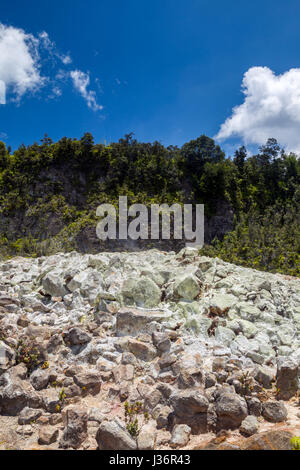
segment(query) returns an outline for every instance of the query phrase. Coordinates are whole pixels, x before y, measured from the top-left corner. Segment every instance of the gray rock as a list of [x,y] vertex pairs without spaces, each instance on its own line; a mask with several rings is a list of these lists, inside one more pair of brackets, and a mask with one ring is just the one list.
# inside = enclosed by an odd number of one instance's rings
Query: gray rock
[[35,390],[39,391],[47,387],[49,383],[50,378],[49,373],[47,370],[37,369],[30,375],[30,381]]
[[235,429],[239,427],[248,414],[248,408],[245,399],[236,394],[227,392],[221,394],[218,398],[216,402],[217,424],[218,430],[225,429]]
[[38,409],[28,408],[30,407],[25,407],[20,413],[18,419],[18,424],[21,425],[26,425],[36,421],[42,414],[42,411]]
[[133,380],[134,376],[134,371],[135,369],[133,365],[129,364],[123,365],[122,363],[122,365],[115,367],[112,372],[113,372],[115,383],[119,384],[124,381],[128,381],[129,382]]
[[170,442],[170,446],[173,447],[182,447],[188,444],[191,432],[191,428],[188,425],[184,424],[178,424],[180,425],[175,425],[172,431],[172,436]]
[[125,365],[130,364],[133,366],[135,366],[137,364],[137,360],[134,354],[130,352],[125,352],[122,354],[121,363],[121,364]]
[[116,316],[116,336],[131,336],[133,337],[138,335],[141,333],[147,333],[147,327],[153,322],[161,322],[168,319],[166,315],[163,311],[149,311],[137,309],[130,308],[124,308],[119,310]]
[[225,315],[228,311],[236,302],[236,298],[233,295],[223,294],[218,293],[213,295],[209,302],[209,308],[211,313],[220,316]]
[[294,361],[290,359],[286,358],[282,358],[278,360],[276,380],[276,386],[278,390],[278,399],[288,400],[295,395],[299,389],[299,379],[298,375],[299,373],[299,369],[298,364]]
[[58,270],[52,270],[45,275],[42,280],[42,285],[45,292],[53,297],[63,297],[69,293],[64,284],[63,274],[62,271]]
[[270,422],[276,423],[285,421],[287,418],[287,410],[283,402],[279,401],[271,401],[263,403],[262,414],[265,419]]
[[248,410],[250,415],[259,416],[261,416],[262,410],[262,404],[260,400],[256,397],[246,397],[247,404],[248,406]]
[[162,394],[158,389],[154,388],[153,388],[145,395],[144,400],[144,409],[150,413],[151,413],[159,403],[161,403],[165,402],[165,401]]
[[168,334],[159,332],[154,332],[152,335],[152,340],[154,345],[158,350],[159,352],[164,353],[169,351],[171,347],[171,342]]
[[0,372],[1,370],[3,371],[12,366],[15,360],[15,351],[10,347],[2,341],[0,339]]
[[231,342],[233,341],[235,337],[235,333],[230,329],[226,327],[220,326],[218,326],[215,331],[215,339],[219,342],[226,346],[230,346]]
[[206,396],[200,390],[182,390],[184,391],[174,392],[170,398],[170,404],[174,410],[174,424],[188,424],[191,428],[193,433],[206,432],[207,430],[207,411],[209,406],[209,402]]
[[200,292],[199,280],[193,275],[192,274],[188,274],[176,279],[174,285],[174,293],[181,298],[187,300],[191,300],[195,299]]
[[114,418],[112,421],[108,421],[101,423],[96,435],[96,439],[98,446],[100,450],[137,450],[137,443],[129,433],[126,428],[125,424],[118,418]]
[[275,379],[274,375],[275,375],[273,370],[272,369],[265,366],[258,366],[254,371],[253,375],[256,381],[261,384],[264,388],[268,389],[272,388],[272,383]]
[[64,340],[67,344],[74,345],[80,345],[85,344],[91,341],[91,336],[81,329],[77,327],[74,327],[64,333]]
[[102,422],[105,420],[105,414],[101,412],[98,408],[94,407],[93,407],[89,410],[88,415],[88,421],[94,421],[100,424]]
[[184,417],[188,415],[193,415],[197,413],[204,413],[207,411],[209,404],[208,400],[204,394],[200,391],[196,390],[182,390],[184,391],[175,392],[171,395],[170,399],[170,403],[174,410],[175,414],[179,417]]
[[205,389],[207,389],[213,387],[216,383],[216,379],[214,374],[207,372],[205,375]]
[[87,437],[87,429],[88,415],[86,409],[75,405],[67,407],[64,411],[63,419],[66,425],[61,438],[59,442],[59,447],[64,449],[69,448],[78,449]]
[[9,382],[9,384],[1,389],[0,390],[0,412],[2,415],[15,416],[19,415],[23,408],[27,406],[33,408],[42,408],[43,403],[41,397],[37,393],[31,386],[31,385],[21,381],[18,383],[13,383]]
[[239,431],[240,429],[241,434],[245,435],[247,437],[257,433],[259,428],[259,424],[256,417],[252,415],[250,417],[250,415],[246,417],[242,422]]
[[159,288],[152,279],[143,276],[139,279],[131,278],[125,280],[122,290],[121,294],[123,299],[123,303],[128,306],[135,305],[139,307],[151,308],[155,307],[160,303],[161,297],[161,292]]
[[137,448],[140,450],[153,450],[155,446],[156,436],[156,429],[152,427],[150,426],[152,425],[144,425],[140,431],[137,438]]
[[157,429],[160,429],[167,428],[169,424],[169,417],[172,412],[172,408],[171,408],[168,406],[160,406],[159,404],[159,410],[156,412],[154,417],[155,417],[157,424]]

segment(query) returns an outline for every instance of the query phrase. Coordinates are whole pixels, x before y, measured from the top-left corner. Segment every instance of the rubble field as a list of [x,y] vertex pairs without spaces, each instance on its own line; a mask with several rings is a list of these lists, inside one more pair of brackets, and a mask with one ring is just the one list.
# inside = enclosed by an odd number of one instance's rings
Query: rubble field
[[87,449],[91,450],[216,449],[292,449],[294,437],[300,437],[300,279],[248,269],[201,255],[201,250],[186,247],[178,253],[156,250],[86,255],[73,252],[38,258],[15,257],[0,264],[0,449]]

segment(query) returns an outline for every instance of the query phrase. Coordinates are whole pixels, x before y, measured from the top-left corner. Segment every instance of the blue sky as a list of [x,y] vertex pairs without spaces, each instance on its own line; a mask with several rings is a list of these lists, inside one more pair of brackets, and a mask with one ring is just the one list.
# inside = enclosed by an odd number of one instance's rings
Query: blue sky
[[[35,82],[34,88],[23,89],[12,75],[8,79],[5,70],[10,66],[13,74],[19,57],[2,59],[2,77],[0,56],[0,81],[6,82],[5,104],[0,104],[0,138],[16,149],[21,143],[30,144],[41,139],[46,132],[54,141],[64,136],[79,138],[86,131],[93,133],[96,142],[114,141],[131,131],[142,141],[158,140],[167,145],[180,145],[204,133],[212,137],[219,133],[221,125],[229,119],[219,135],[221,146],[230,152],[236,144],[259,145],[266,136],[276,137],[291,150],[300,150],[300,124],[297,114],[300,98],[300,54],[299,1],[264,0],[247,2],[235,0],[125,0],[59,0],[2,1],[0,15],[3,36],[9,26],[22,30],[36,41],[39,56],[34,63],[39,76],[31,77]],[[232,117],[232,108],[245,102],[245,96],[241,91],[243,76],[250,70],[246,77],[247,101],[245,106],[237,110],[236,116]],[[42,41],[44,36],[52,43],[51,47]],[[282,122],[289,123],[284,133]]]

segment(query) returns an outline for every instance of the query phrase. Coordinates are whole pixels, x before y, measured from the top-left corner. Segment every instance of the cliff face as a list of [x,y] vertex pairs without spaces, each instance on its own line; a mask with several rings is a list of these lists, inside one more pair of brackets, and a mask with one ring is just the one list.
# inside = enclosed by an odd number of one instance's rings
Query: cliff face
[[[91,183],[91,175],[81,171],[76,171],[66,164],[47,170],[43,170],[23,188],[27,196],[19,208],[18,203],[12,204],[9,211],[5,210],[6,202],[2,204],[0,216],[0,232],[11,241],[31,237],[40,241],[54,237],[58,237],[58,243],[61,249],[70,247],[84,253],[93,253],[103,250],[133,250],[137,248],[141,249],[149,247],[156,247],[160,249],[173,249],[178,250],[184,246],[185,242],[175,241],[153,240],[132,242],[131,240],[125,241],[108,241],[102,244],[97,237],[95,229],[97,223],[96,214],[96,207],[103,202],[104,196],[100,186],[105,184],[105,177],[101,176]],[[230,204],[224,200],[216,200],[213,206],[213,215],[205,216],[205,242],[209,243],[216,237],[221,240],[227,232],[233,230],[233,210]],[[114,195],[111,199],[112,203],[118,204],[118,198]],[[105,195],[105,202],[110,202],[109,195]],[[93,187],[98,187],[97,191],[93,192]],[[22,197],[22,191],[19,191],[19,196]]]

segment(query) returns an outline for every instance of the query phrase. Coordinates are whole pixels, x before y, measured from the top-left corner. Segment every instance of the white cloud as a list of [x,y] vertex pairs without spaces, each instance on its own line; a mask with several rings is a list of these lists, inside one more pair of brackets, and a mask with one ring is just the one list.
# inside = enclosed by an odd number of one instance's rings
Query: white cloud
[[242,83],[242,90],[245,96],[244,102],[240,105],[233,108],[232,114],[221,126],[220,130],[215,138],[220,141],[225,140],[231,137],[241,137],[245,144],[264,144],[269,137],[274,137],[289,151],[300,153],[300,68],[295,68],[277,76],[267,67],[252,67],[245,73]]
[[31,34],[27,34],[24,30],[11,26],[3,25],[0,21],[0,104],[5,105],[9,94],[12,100],[19,102],[22,96],[28,92],[34,92],[38,90],[42,87],[46,87],[45,95],[48,99],[52,99],[60,97],[63,89],[71,79],[75,88],[82,96],[86,100],[88,107],[94,111],[98,111],[104,108],[97,103],[96,91],[88,90],[90,83],[90,75],[79,70],[67,71],[67,66],[71,64],[72,60],[69,54],[61,54],[57,48],[55,42],[51,41],[47,32],[44,31],[35,36]]
[[6,104],[6,85],[4,81],[0,80],[0,104]]
[[66,55],[61,54],[57,49],[55,42],[51,41],[47,32],[45,31],[44,31],[40,33],[38,37],[42,46],[49,54],[55,58],[58,58],[64,65],[68,65],[72,63],[72,59],[71,59],[70,55],[66,54]]
[[94,111],[102,110],[103,106],[97,104],[96,95],[95,91],[89,90],[88,92],[87,88],[90,83],[90,78],[88,73],[85,73],[79,70],[74,70],[70,72],[70,73],[74,86],[79,92],[86,101],[89,108],[90,108]]
[[68,55],[61,55],[60,58],[64,65],[68,65],[72,63],[72,60],[70,56]]
[[39,65],[38,42],[34,36],[26,33],[21,29],[10,26],[5,26],[0,23],[0,104],[6,104],[6,95],[11,89],[18,101],[27,91],[34,91],[43,85],[45,79],[40,74]]

